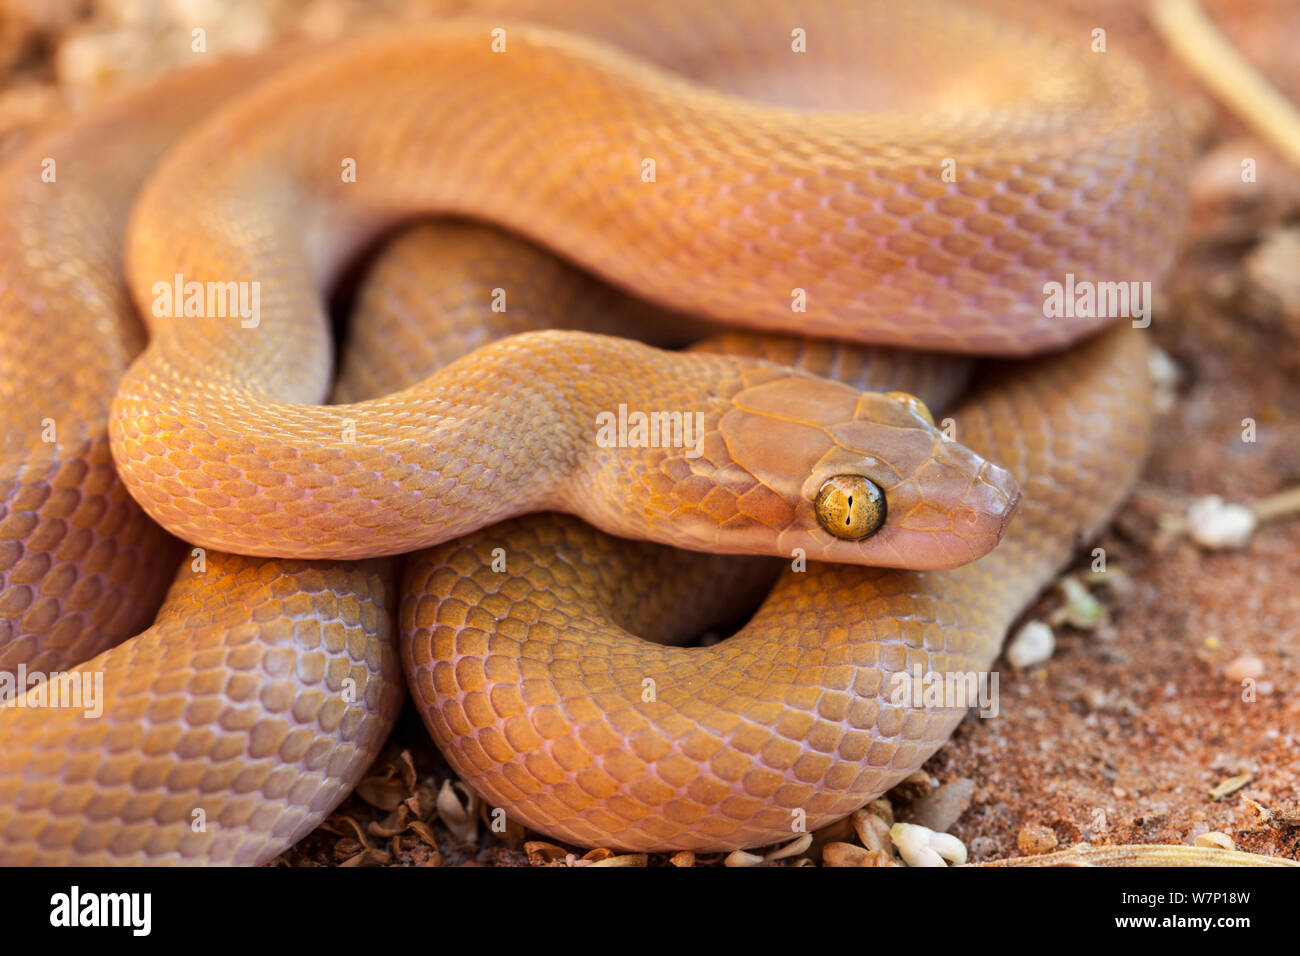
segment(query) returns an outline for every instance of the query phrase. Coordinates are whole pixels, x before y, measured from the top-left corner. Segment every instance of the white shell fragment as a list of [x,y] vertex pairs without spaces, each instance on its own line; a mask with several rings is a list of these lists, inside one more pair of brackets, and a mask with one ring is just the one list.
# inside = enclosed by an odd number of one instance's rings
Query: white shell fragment
[[1166,353],[1158,348],[1152,348],[1148,362],[1149,373],[1154,387],[1154,409],[1161,414],[1171,411],[1176,402],[1177,392],[1182,376],[1182,372],[1172,358]]
[[1039,620],[1029,620],[1013,636],[1007,647],[1005,655],[1008,662],[1017,669],[1024,669],[1049,660],[1054,652],[1054,633],[1049,625]]
[[946,866],[945,861],[958,865],[966,864],[967,856],[966,847],[960,840],[950,834],[938,833],[928,828],[914,824],[898,823],[890,829],[890,836],[907,866],[920,867]]
[[1226,834],[1219,831],[1210,831],[1196,835],[1192,845],[1199,847],[1227,850],[1231,851],[1236,849],[1235,842]]
[[1225,501],[1217,495],[1210,495],[1199,499],[1189,507],[1187,517],[1189,534],[1198,545],[1207,549],[1228,549],[1244,547],[1248,543],[1257,523],[1257,518],[1251,509],[1242,505]]

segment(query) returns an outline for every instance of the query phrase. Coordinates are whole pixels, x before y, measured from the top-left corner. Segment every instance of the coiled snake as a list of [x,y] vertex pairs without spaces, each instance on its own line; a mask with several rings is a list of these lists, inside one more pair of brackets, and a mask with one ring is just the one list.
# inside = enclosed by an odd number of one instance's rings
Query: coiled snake
[[[103,674],[103,712],[16,705],[0,712],[0,862],[262,862],[293,844],[347,794],[383,744],[408,688],[447,759],[494,806],[555,838],[631,850],[760,846],[840,818],[909,774],[942,744],[965,712],[892,700],[896,674],[987,671],[1010,621],[1122,501],[1141,464],[1150,422],[1144,337],[1115,316],[1060,318],[1042,307],[1045,282],[1157,280],[1171,259],[1183,212],[1180,136],[1136,66],[1118,53],[1092,54],[1085,33],[1026,24],[1004,11],[957,5],[727,0],[619,13],[593,2],[544,6],[524,18],[477,19],[179,73],[24,147],[0,175],[0,389],[6,420],[0,470],[0,669]],[[525,243],[468,223],[419,228],[381,253],[361,290],[335,397],[326,295],[353,261],[397,227],[428,213],[473,218],[536,241],[622,290],[600,285]],[[596,421],[623,408],[700,423],[694,443],[598,442]],[[957,398],[968,361],[870,346],[1033,358],[986,363],[942,430],[932,416]],[[671,346],[692,335],[689,315],[744,328],[675,352],[611,336],[627,332]],[[255,311],[209,315],[212,285],[257,293]],[[747,624],[714,646],[677,646],[754,609]],[[170,566],[183,566],[150,627]],[[409,552],[399,596],[391,556]]]

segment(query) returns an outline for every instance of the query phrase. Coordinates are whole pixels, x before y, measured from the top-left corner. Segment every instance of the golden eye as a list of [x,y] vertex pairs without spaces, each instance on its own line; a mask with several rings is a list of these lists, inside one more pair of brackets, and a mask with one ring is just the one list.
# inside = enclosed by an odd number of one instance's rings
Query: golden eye
[[909,393],[896,391],[887,393],[887,397],[891,398],[903,405],[921,417],[932,426],[935,424],[933,416],[927,406],[919,398]]
[[845,474],[831,477],[824,483],[815,500],[814,509],[819,523],[824,530],[839,538],[850,540],[860,540],[872,534],[882,526],[886,517],[886,499],[881,489],[866,477]]

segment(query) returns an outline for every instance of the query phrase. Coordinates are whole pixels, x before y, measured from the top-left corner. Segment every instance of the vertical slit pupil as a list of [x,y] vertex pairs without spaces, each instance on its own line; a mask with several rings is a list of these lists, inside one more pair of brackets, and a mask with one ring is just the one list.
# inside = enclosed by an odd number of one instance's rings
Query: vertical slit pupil
[[847,504],[845,525],[847,526],[851,525],[852,517],[853,496],[850,494],[847,498]]

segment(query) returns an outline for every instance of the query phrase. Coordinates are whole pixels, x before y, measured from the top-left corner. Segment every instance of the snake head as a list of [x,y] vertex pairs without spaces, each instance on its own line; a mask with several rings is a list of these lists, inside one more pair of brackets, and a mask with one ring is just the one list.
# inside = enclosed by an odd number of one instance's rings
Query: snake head
[[837,382],[787,373],[751,385],[732,396],[732,406],[718,420],[718,434],[729,458],[757,481],[745,512],[752,523],[774,532],[763,550],[789,557],[799,547],[809,559],[919,570],[952,568],[982,557],[999,542],[1021,497],[1013,475],[937,430],[925,406],[911,396],[861,392]]

